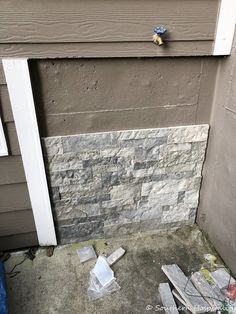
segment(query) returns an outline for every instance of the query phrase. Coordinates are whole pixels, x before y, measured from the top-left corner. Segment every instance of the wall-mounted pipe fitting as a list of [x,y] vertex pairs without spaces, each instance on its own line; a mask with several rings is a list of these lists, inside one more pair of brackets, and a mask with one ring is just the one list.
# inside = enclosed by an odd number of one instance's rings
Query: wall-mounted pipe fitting
[[160,46],[164,44],[163,38],[162,37],[167,31],[167,30],[163,25],[155,27],[154,31],[153,40],[154,43]]

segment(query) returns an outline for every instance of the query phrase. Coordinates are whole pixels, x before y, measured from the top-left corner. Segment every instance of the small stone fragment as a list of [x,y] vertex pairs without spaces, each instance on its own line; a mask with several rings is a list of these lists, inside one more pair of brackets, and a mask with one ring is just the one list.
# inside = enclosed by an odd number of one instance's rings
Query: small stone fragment
[[126,251],[121,247],[120,247],[109,256],[108,255],[107,261],[109,265],[110,266],[111,266],[115,263],[124,255]]

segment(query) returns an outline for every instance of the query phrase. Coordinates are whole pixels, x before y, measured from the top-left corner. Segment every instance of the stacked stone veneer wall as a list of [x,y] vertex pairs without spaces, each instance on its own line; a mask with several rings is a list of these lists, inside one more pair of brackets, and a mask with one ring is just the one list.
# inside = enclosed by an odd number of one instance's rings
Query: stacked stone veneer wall
[[192,126],[124,131],[116,131],[101,133],[44,138],[43,143],[52,205],[58,236],[60,243],[66,243],[93,238],[97,238],[153,229],[177,227],[187,224],[194,224],[198,202],[202,167],[204,160],[208,134],[208,125],[197,125]]

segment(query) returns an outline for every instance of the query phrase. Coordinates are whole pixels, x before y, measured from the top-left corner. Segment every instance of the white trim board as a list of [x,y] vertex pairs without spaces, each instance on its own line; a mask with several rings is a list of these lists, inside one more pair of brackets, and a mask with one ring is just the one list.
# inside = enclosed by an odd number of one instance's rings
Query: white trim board
[[40,139],[38,128],[30,78],[27,59],[3,59],[2,61],[8,88],[15,124],[21,152],[31,202],[36,228],[39,244],[43,246],[57,245],[54,225],[51,208],[45,170],[44,165]]
[[7,156],[8,154],[8,150],[7,146],[4,132],[1,118],[0,116],[0,156]]
[[218,16],[217,29],[216,28],[215,41],[213,51],[213,55],[230,55],[232,46],[235,28],[236,18],[236,0],[221,0],[220,5]]

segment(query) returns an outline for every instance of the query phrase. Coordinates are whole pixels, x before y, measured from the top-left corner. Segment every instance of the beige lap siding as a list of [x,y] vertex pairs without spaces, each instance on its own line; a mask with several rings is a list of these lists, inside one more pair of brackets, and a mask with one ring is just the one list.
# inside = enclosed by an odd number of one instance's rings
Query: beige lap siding
[[9,151],[9,156],[0,157],[0,250],[9,250],[18,248],[27,247],[38,244],[37,236],[27,186],[17,137],[14,121],[12,114],[9,97],[6,84],[3,69],[0,61],[0,111]]
[[[19,1],[13,0],[9,1],[3,1],[1,5],[0,18],[4,26],[0,30],[0,55],[6,57],[51,58],[56,57],[124,57],[167,56],[212,55],[219,1],[217,0],[148,0],[144,2],[136,0],[122,1],[91,0],[73,1],[60,1],[52,0],[45,5],[43,0],[30,2],[26,0]],[[162,23],[168,30],[166,38],[167,45],[163,47],[158,47],[152,43],[153,28]]]

